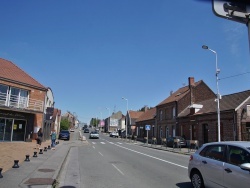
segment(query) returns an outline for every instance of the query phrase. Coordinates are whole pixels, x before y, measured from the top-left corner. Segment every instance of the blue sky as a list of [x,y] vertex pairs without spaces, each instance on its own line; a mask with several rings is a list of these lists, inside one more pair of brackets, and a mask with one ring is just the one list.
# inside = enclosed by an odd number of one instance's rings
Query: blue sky
[[[110,108],[110,112],[119,111],[126,113],[126,101],[121,99],[124,97],[128,99],[128,109],[137,110],[146,105],[153,107],[169,96],[171,90],[175,91],[179,88],[188,84],[188,77],[194,77],[195,81],[202,80],[216,93],[215,56],[212,52],[201,48],[204,43],[217,52],[218,56],[218,66],[221,71],[219,78],[231,77],[219,81],[220,94],[225,95],[250,89],[250,61],[247,29],[245,25],[217,17],[212,13],[212,4],[207,2],[192,0],[175,1],[161,0],[62,0],[47,1],[8,0],[0,2],[1,21],[0,38],[0,57],[11,61],[44,85],[52,89],[55,99],[55,107],[61,109],[64,113],[68,110],[77,114],[80,121],[88,123],[92,117],[105,118],[109,117],[109,111],[105,108]],[[230,77],[241,73],[242,76]]]

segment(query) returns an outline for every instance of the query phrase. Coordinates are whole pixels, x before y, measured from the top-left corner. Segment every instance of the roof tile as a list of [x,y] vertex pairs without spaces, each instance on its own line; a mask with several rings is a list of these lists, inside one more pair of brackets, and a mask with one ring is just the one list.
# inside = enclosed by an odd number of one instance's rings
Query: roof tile
[[0,58],[0,79],[4,80],[15,81],[13,82],[18,82],[21,84],[29,85],[32,87],[34,87],[39,88],[43,90],[47,89],[46,87],[41,84],[29,75],[26,73],[20,68],[16,65],[10,61]]

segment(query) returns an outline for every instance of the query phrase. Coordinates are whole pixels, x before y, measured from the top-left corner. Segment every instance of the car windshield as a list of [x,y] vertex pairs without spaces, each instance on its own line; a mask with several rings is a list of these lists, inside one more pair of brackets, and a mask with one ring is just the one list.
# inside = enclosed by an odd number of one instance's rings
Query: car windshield
[[62,130],[61,133],[69,133],[69,131],[67,130]]
[[96,131],[92,131],[91,134],[98,134],[98,132]]

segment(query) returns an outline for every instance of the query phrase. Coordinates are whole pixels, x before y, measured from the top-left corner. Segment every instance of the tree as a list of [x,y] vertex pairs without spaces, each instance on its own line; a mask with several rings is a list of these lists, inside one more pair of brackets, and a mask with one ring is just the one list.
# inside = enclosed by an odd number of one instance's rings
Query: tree
[[70,123],[67,118],[63,118],[61,121],[60,126],[60,130],[68,130],[70,126]]
[[91,125],[95,127],[97,127],[98,123],[99,125],[100,120],[95,118],[92,118],[90,122],[90,126]]

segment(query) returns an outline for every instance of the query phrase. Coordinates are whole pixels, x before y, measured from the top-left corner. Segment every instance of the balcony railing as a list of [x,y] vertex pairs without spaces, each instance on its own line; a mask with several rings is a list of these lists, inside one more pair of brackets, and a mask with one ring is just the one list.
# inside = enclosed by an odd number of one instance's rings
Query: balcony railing
[[3,106],[12,107],[21,109],[25,109],[29,110],[38,111],[42,112],[43,110],[44,102],[40,100],[33,99],[26,97],[24,97],[16,95],[10,95],[9,98],[7,93],[1,93],[0,91],[0,105]]

